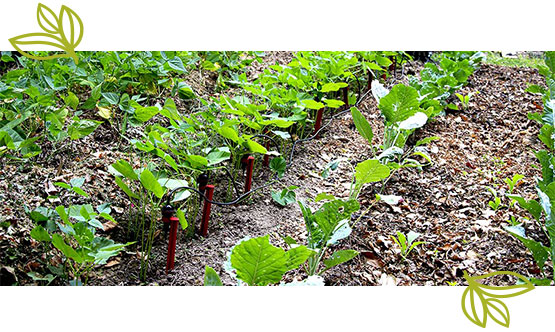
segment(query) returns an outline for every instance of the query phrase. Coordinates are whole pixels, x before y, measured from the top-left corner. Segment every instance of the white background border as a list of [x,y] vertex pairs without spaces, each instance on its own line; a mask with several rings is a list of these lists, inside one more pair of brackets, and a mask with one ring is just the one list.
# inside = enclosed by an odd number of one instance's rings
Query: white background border
[[[494,0],[440,1],[326,1],[283,0],[279,1],[214,0],[208,1],[40,0],[57,12],[62,3],[75,10],[85,22],[84,40],[76,50],[393,50],[554,50],[553,1],[498,1]],[[64,331],[68,330],[91,331],[168,331],[172,330],[231,331],[321,331],[424,330],[429,331],[462,330],[482,330],[464,317],[460,308],[461,287],[419,287],[269,288],[115,287],[76,288],[62,287],[1,287],[0,292],[0,330],[5,331]],[[538,330],[550,325],[555,289],[545,287],[506,301],[511,313],[511,330]],[[2,1],[0,8],[0,50],[13,50],[7,39],[14,36],[40,30],[36,21],[36,1]],[[489,320],[487,330],[506,330]]]

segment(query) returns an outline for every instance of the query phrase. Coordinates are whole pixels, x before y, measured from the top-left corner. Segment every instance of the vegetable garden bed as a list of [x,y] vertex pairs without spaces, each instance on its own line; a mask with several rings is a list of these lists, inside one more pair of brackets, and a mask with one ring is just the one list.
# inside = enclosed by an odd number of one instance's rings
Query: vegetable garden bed
[[[503,227],[522,222],[528,236],[548,245],[549,240],[532,217],[505,196],[509,186],[503,179],[515,179],[513,193],[529,199],[535,197],[534,178],[541,176],[533,151],[543,149],[537,137],[540,128],[526,116],[542,108],[542,97],[525,91],[529,83],[544,85],[537,69],[512,68],[483,64],[467,71],[453,70],[455,81],[444,80],[435,87],[430,82],[445,73],[432,71],[464,61],[464,53],[451,52],[443,64],[409,62],[399,53],[362,52],[352,57],[322,51],[320,59],[308,53],[295,56],[286,52],[241,56],[230,53],[228,60],[216,52],[200,53],[197,60],[194,54],[165,60],[155,82],[139,68],[159,69],[159,65],[135,63],[117,75],[104,70],[100,92],[94,92],[95,84],[67,81],[59,94],[64,97],[47,106],[31,89],[21,94],[24,107],[35,112],[33,101],[52,111],[36,122],[48,130],[46,139],[36,129],[28,139],[39,137],[38,151],[33,142],[10,146],[5,135],[0,180],[3,201],[0,240],[2,275],[6,283],[66,284],[68,280],[96,285],[203,285],[206,275],[230,285],[238,283],[234,273],[244,282],[258,284],[300,282],[320,272],[325,285],[439,285],[464,283],[463,270],[475,275],[508,269],[539,280],[543,276],[529,251]],[[234,206],[212,206],[207,238],[197,235],[188,225],[200,226],[202,198],[190,191],[177,191],[180,222],[174,270],[166,274],[167,237],[159,220],[167,191],[183,185],[195,187],[198,175],[207,172],[216,188],[214,200],[223,203],[243,194],[245,179],[239,156],[249,153],[255,157],[253,188],[265,185]],[[246,278],[250,267],[231,257],[231,266],[227,263],[230,250],[245,237],[257,238],[262,248],[265,234],[274,248],[273,254],[297,257],[299,262],[266,279]],[[85,224],[109,242],[88,265],[83,262],[83,277],[76,281],[76,259],[86,247],[63,226]],[[337,220],[323,247],[315,229],[307,231],[307,207],[317,214],[322,204],[331,204],[327,213],[348,213]],[[317,110],[326,106],[322,128],[315,138],[312,129]],[[67,108],[74,114],[96,93],[101,95],[75,119],[59,112]],[[8,77],[18,68],[8,61],[1,82],[24,84]],[[237,245],[236,255],[247,260],[252,239]],[[281,162],[276,154],[271,155],[269,168],[262,166],[266,150],[281,151]],[[278,140],[280,149],[274,149],[265,138],[252,136],[262,132]],[[403,237],[418,234],[413,243],[424,242],[403,250]],[[5,119],[10,120],[13,101],[4,98]],[[206,126],[212,113],[226,120],[216,126]],[[40,78],[53,76],[44,65],[35,65],[34,72],[47,71]],[[548,260],[543,278],[552,279],[552,266]],[[289,71],[288,75],[302,75],[300,81],[277,75]],[[323,62],[329,65],[324,72],[312,67]],[[298,142],[291,157],[290,135]],[[55,139],[64,130],[75,137]],[[194,120],[195,110],[201,110],[203,121]],[[494,279],[491,283],[506,284],[512,280]],[[321,261],[316,261],[311,251],[322,253]],[[103,67],[116,70],[105,57]],[[51,90],[48,80],[36,84]],[[268,108],[279,111],[269,117],[257,118],[269,114]],[[95,54],[82,54],[89,59],[94,64]],[[397,68],[390,68],[391,59],[397,59]],[[334,201],[345,205],[333,211]],[[232,181],[221,165],[230,168]],[[131,98],[135,92],[148,98]],[[285,94],[295,87],[294,97]]]

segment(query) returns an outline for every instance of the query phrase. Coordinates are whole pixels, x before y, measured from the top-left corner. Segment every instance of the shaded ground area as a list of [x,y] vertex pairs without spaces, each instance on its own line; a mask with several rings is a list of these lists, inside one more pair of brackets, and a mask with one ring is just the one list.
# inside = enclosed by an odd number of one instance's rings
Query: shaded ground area
[[[463,283],[462,271],[466,270],[475,275],[493,271],[508,270],[539,278],[539,272],[531,255],[522,244],[502,230],[512,215],[524,224],[529,236],[546,241],[537,225],[522,218],[527,215],[519,209],[503,207],[495,213],[487,205],[492,197],[485,186],[495,187],[502,198],[507,188],[502,179],[518,173],[526,176],[514,191],[528,198],[534,197],[534,176],[540,175],[540,171],[530,166],[537,163],[532,151],[542,148],[537,136],[539,127],[527,119],[527,112],[536,111],[541,99],[524,91],[528,83],[542,84],[536,69],[502,67],[484,64],[470,79],[462,94],[479,91],[471,100],[468,110],[455,111],[437,118],[415,134],[414,140],[430,136],[440,136],[427,146],[435,164],[421,170],[403,169],[383,188],[383,194],[401,195],[405,201],[394,208],[379,202],[356,226],[351,236],[339,244],[336,249],[357,249],[361,254],[350,262],[327,271],[324,276],[328,285],[376,285],[393,283],[401,285],[445,285],[447,281]],[[31,209],[44,204],[54,189],[51,183],[86,176],[85,188],[92,194],[93,205],[112,201],[116,219],[123,221],[106,233],[116,240],[124,236],[125,221],[134,213],[121,193],[114,189],[113,177],[107,172],[107,166],[124,156],[117,138],[108,126],[103,125],[94,134],[35,164],[5,165],[0,169],[0,196],[2,221],[9,222],[11,226],[0,229],[0,250],[13,264],[21,284],[32,282],[25,274],[37,267],[42,248],[28,236],[32,226],[23,209],[24,203]],[[228,251],[239,239],[270,234],[273,245],[284,245],[282,237],[288,235],[302,243],[306,235],[300,210],[296,204],[279,208],[272,200],[269,188],[257,193],[248,201],[232,207],[214,207],[208,238],[185,239],[181,234],[178,243],[175,271],[164,274],[167,241],[162,232],[157,236],[147,283],[165,285],[202,285],[205,265],[213,267],[220,275],[225,285],[234,283],[223,267]],[[281,184],[274,184],[273,189],[280,189],[284,186],[298,185],[297,198],[305,201],[323,191],[339,197],[347,197],[355,164],[371,157],[368,143],[356,132],[350,115],[346,114],[331,124],[318,139],[300,145],[295,154],[294,163]],[[121,285],[138,284],[139,257],[136,252],[125,252],[91,276],[91,285]],[[410,230],[418,232],[426,243],[414,250],[406,261],[401,260],[398,249],[390,237],[398,231],[406,233]],[[375,144],[380,144],[383,128],[383,121],[374,99],[370,96],[358,107],[372,123],[375,135]],[[375,194],[382,190],[378,184],[365,187],[360,199],[363,210],[373,202]],[[320,175],[328,163],[339,158],[343,160],[326,180]],[[272,53],[266,63],[286,62],[290,53]],[[84,198],[62,196],[62,204],[86,203]],[[259,169],[255,185],[262,184],[270,176]],[[223,181],[217,183],[217,197],[222,198],[227,184]],[[285,280],[301,279],[306,276],[288,274]],[[409,67],[405,73],[418,72]],[[207,95],[213,92],[199,89]],[[507,280],[494,280],[501,284]]]

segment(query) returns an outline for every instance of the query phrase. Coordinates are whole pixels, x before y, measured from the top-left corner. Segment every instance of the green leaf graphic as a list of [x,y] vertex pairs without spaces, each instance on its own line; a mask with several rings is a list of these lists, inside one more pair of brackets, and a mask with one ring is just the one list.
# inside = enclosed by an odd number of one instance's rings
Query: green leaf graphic
[[[503,271],[493,272],[485,275],[470,277],[464,270],[464,277],[467,281],[468,285],[463,293],[461,303],[463,312],[468,319],[475,324],[481,327],[486,327],[488,316],[494,321],[502,326],[509,327],[510,321],[510,314],[507,306],[499,299],[518,296],[534,289],[534,285],[530,281],[520,274],[508,271]],[[517,277],[523,284],[509,286],[489,286],[481,284],[476,280],[492,277],[498,275],[509,275]],[[470,308],[467,308],[467,299],[470,304]],[[481,306],[477,306],[478,301]]]
[[[71,9],[64,5],[61,7],[60,14],[56,15],[49,7],[39,3],[37,9],[37,21],[39,25],[44,32],[30,33],[17,36],[10,39],[9,40],[13,47],[19,52],[25,56],[35,60],[46,60],[65,57],[73,58],[76,64],[78,63],[78,57],[75,52],[75,48],[79,45],[83,37],[83,23],[80,17]],[[56,48],[66,52],[65,54],[57,54],[46,56],[38,56],[30,54],[21,48],[28,45],[44,45]]]

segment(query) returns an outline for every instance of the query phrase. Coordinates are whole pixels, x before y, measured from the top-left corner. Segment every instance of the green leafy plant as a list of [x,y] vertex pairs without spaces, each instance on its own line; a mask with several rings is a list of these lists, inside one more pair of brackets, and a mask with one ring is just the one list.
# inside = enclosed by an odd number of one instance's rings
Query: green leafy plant
[[471,92],[466,95],[463,95],[459,93],[455,93],[455,96],[458,98],[462,105],[464,110],[467,110],[469,107],[469,103],[472,96],[480,92],[478,91],[474,91],[476,92]]
[[397,237],[391,235],[391,237],[399,247],[401,252],[400,253],[403,260],[406,260],[411,251],[416,247],[416,246],[427,243],[422,241],[415,241],[421,234],[411,231],[409,231],[406,235],[400,232],[397,232]]
[[[349,236],[352,230],[350,224],[351,215],[360,209],[359,203],[355,200],[351,199],[344,201],[323,193],[315,197],[315,202],[326,201],[318,210],[314,211],[304,203],[298,200],[298,203],[303,215],[307,232],[307,247],[317,253],[309,258],[307,264],[307,271],[308,275],[320,275],[329,269],[342,263],[349,261],[358,255],[358,252],[354,250],[343,250],[335,251],[329,258],[324,259],[326,253],[328,249],[339,241]],[[297,246],[297,243],[291,238],[287,238],[286,243],[291,246]],[[324,265],[322,269],[320,265],[322,261]]]
[[298,188],[298,186],[290,186],[286,188],[284,188],[281,192],[279,191],[272,191],[271,194],[272,197],[275,202],[282,206],[286,206],[292,203],[296,202],[296,195],[294,191],[294,190]]
[[[152,170],[148,168],[134,169],[126,160],[121,160],[111,165],[110,170],[114,175],[116,184],[129,198],[139,208],[135,217],[134,226],[137,236],[136,242],[140,243],[141,257],[141,263],[140,278],[144,280],[148,271],[148,264],[151,254],[157,222],[159,218],[164,196],[167,191],[178,187],[187,186],[187,182],[183,180],[170,179],[163,177],[161,173]],[[191,194],[186,190],[182,190],[175,195],[174,202],[187,199]],[[186,228],[188,224],[185,220],[184,214],[178,210],[177,213],[180,217],[182,227]]]
[[502,207],[504,205],[502,205],[500,197],[498,197],[497,192],[494,188],[490,187],[487,187],[488,191],[493,195],[493,200],[489,201],[488,204],[494,211],[496,211]]
[[508,186],[509,190],[509,194],[513,194],[512,193],[514,189],[520,181],[521,180],[525,177],[524,176],[520,174],[515,174],[512,179],[510,178],[506,178],[503,180]]
[[[44,226],[38,225],[33,228],[30,234],[34,240],[51,245],[62,253],[73,276],[72,285],[81,285],[81,276],[84,276],[84,285],[88,280],[88,275],[95,266],[106,264],[109,259],[119,254],[122,249],[133,243],[119,244],[111,240],[95,234],[97,229],[103,229],[103,225],[96,218],[100,216],[115,223],[115,220],[109,215],[110,209],[108,203],[97,207],[98,213],[93,211],[91,205],[73,205],[66,208],[60,205],[55,210],[42,209],[48,216],[36,211],[33,219],[42,221],[46,218],[52,221]],[[51,282],[50,278],[46,278]]]
[[74,192],[80,195],[85,197],[89,197],[89,195],[81,188],[85,181],[85,178],[81,177],[83,178],[75,178],[71,179],[69,184],[64,182],[55,182],[54,185],[58,186],[63,188]]
[[[273,246],[269,241],[269,235],[260,237],[243,239],[232,248],[229,257],[229,271],[236,276],[240,283],[244,283],[250,286],[264,286],[280,282],[286,272],[299,268],[307,259],[315,254],[314,251],[304,246],[297,246],[286,251],[278,247]],[[213,269],[206,267],[205,280],[205,285],[221,285],[221,281],[216,273]]]

